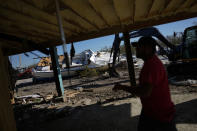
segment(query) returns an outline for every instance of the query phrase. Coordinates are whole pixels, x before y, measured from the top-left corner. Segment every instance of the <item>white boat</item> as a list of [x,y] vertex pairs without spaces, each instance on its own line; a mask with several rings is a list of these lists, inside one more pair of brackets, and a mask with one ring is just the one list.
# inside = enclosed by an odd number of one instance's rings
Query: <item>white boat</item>
[[[68,74],[68,69],[65,68],[65,63],[62,63],[62,67],[65,69],[61,69],[62,78],[63,77],[73,76],[77,74],[77,71],[84,70],[86,67],[91,68],[97,68],[102,66],[106,66],[107,64],[112,62],[112,56],[110,60],[110,53],[108,52],[94,52],[90,50],[86,50],[81,53],[77,55],[73,58],[73,60],[69,73],[71,74]],[[50,66],[47,66],[43,67],[38,67],[35,69],[33,69],[32,73],[33,77],[33,81],[35,81],[39,79],[53,78],[54,77],[53,70],[50,70]],[[125,61],[126,59],[126,57],[122,56],[120,57],[120,61]]]
[[[54,77],[54,75],[53,70],[48,70],[50,71],[33,71],[32,75],[33,73],[33,77],[38,78],[36,79],[43,78],[50,78]],[[70,68],[69,72],[70,74],[69,75],[72,76],[76,75],[76,70],[82,70],[82,68],[80,67],[76,67],[78,68]],[[62,77],[67,77],[68,75],[68,70],[69,69],[61,69],[61,73]]]

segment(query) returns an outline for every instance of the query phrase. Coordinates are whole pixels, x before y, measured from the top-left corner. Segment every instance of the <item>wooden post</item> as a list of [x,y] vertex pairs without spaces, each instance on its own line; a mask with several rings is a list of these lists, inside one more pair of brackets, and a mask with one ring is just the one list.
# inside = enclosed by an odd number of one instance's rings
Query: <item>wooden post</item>
[[55,81],[56,85],[56,87],[58,94],[59,97],[63,97],[64,99],[64,89],[62,79],[61,73],[58,60],[57,49],[56,47],[51,47],[50,50],[51,58],[52,62],[52,66],[54,74]]
[[9,89],[8,85],[9,87],[8,74],[10,74],[6,71],[8,71],[5,66],[6,64],[4,63],[5,61],[2,51],[1,47],[0,49],[0,130],[3,131],[16,131],[16,125],[14,117],[13,109],[11,103],[10,104]]
[[126,55],[127,60],[128,68],[130,79],[131,86],[136,86],[136,82],[134,69],[134,65],[133,61],[131,48],[130,43],[130,41],[129,32],[123,32],[124,42],[125,47]]

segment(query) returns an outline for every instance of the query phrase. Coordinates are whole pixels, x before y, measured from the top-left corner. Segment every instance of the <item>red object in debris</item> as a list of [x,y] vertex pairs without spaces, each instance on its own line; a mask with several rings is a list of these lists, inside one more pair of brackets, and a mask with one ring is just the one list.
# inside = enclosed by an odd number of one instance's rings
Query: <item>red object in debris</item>
[[33,69],[29,68],[27,69],[23,72],[18,74],[18,76],[17,74],[18,78],[31,76],[32,72],[32,70]]

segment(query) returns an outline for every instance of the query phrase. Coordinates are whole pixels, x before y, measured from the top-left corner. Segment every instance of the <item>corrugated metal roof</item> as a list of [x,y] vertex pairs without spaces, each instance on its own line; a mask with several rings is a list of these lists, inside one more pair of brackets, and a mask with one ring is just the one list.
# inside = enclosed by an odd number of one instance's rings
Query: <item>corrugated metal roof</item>
[[[67,42],[67,43],[90,39],[93,38],[113,34],[119,32],[128,31],[149,26],[180,20],[197,16],[197,4],[196,0],[60,0],[61,15],[62,17],[64,30]],[[9,54],[17,53],[16,49],[20,49],[18,52],[33,50],[27,46],[27,42],[31,41],[34,43],[47,47],[51,45],[56,45],[61,44],[60,39],[56,16],[55,1],[53,0],[0,0],[0,33],[5,34],[9,36],[13,36],[22,39],[17,41],[8,39],[11,37],[0,37],[1,44],[5,48],[10,48],[11,53]]]

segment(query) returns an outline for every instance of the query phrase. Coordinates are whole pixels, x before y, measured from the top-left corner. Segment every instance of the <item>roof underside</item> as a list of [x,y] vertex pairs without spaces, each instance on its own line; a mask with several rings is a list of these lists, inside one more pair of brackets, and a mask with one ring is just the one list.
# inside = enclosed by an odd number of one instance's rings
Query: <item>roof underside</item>
[[[60,0],[60,4],[62,20],[63,25],[67,43],[90,39],[93,38],[131,30],[165,23],[189,18],[196,17],[197,15],[197,4],[196,0]],[[55,46],[56,45],[61,44],[59,31],[56,16],[55,0],[0,0],[0,45],[4,47],[8,55],[32,50],[36,49],[32,47],[33,43],[35,46],[39,45],[43,47]]]

